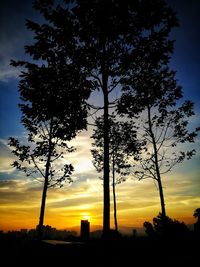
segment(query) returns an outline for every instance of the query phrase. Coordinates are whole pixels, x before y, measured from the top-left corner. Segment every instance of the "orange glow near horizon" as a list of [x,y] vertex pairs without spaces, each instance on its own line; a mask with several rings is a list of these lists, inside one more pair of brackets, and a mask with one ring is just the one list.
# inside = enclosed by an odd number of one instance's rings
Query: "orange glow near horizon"
[[[4,215],[1,219],[0,224],[0,230],[7,231],[5,232],[10,231],[24,229],[35,229],[37,224],[38,224],[38,218],[31,218],[27,220],[27,217],[22,217],[15,220],[13,220],[9,222],[2,221],[8,217]],[[52,219],[47,217],[45,221],[45,225],[50,225],[55,228],[59,230],[64,230],[62,229],[70,230],[78,232],[80,231],[80,221],[82,220],[68,220],[70,221],[64,220],[60,220]],[[134,229],[135,228],[143,228],[143,223],[144,221],[148,221],[152,222],[152,217],[147,218],[141,218],[134,220],[129,221],[131,220],[130,219],[135,219],[130,217],[130,218],[126,220],[118,220],[119,225],[119,229],[125,227]],[[175,217],[177,220],[182,221],[186,224],[191,225],[193,225],[196,221],[195,219],[190,216],[190,214],[185,215],[187,216],[181,217]],[[98,224],[92,224],[90,218],[86,216],[87,217],[83,217],[80,219],[87,220],[90,222],[90,226],[92,231],[102,229],[102,221],[100,220],[95,222]],[[111,224],[111,228],[114,229],[114,226],[112,222]],[[17,213],[16,216],[17,218]]]
[[[77,152],[70,154],[70,159],[75,168],[74,181],[70,186],[66,184],[63,188],[53,188],[48,190],[46,202],[44,225],[50,225],[58,229],[67,229],[79,231],[81,219],[86,218],[90,221],[91,230],[102,228],[103,216],[103,189],[102,180],[99,179],[99,175],[91,164],[92,160],[90,149],[91,149],[89,137],[82,135],[74,145],[77,147]],[[11,180],[1,180],[0,187],[0,230],[8,231],[9,230],[34,229],[38,223],[42,191],[42,184],[33,179],[18,175]],[[192,224],[196,221],[193,215],[194,210],[200,207],[200,184],[198,167],[199,165],[199,160],[197,156],[193,161],[187,162],[180,168],[162,177],[167,215],[173,219],[176,219],[187,224]],[[129,177],[126,182],[116,186],[117,209],[117,216],[119,229],[124,227],[135,228],[143,228],[143,224],[146,220],[152,222],[152,219],[157,216],[160,210],[160,204],[159,193],[152,180],[148,179],[141,181]],[[7,168],[7,172],[13,172],[13,177],[15,172],[9,168],[13,159],[8,157],[4,157],[4,166],[0,165],[0,170],[3,174]],[[113,198],[111,189],[110,201],[111,199],[110,217],[111,228],[114,228],[113,217]]]
[[[48,200],[47,201],[44,224],[46,225],[48,224],[57,229],[61,229],[72,230],[78,232],[80,231],[80,222],[82,219],[90,221],[91,231],[101,229],[102,227],[102,220],[103,216],[102,211],[102,204],[100,205],[90,207],[90,209],[80,213],[76,206],[72,210],[72,207],[66,208],[59,208],[55,210],[49,207]],[[25,209],[21,208],[19,203],[18,209],[16,205],[14,208],[7,206],[3,213],[1,211],[0,226],[0,230],[6,231],[11,230],[30,229],[34,229],[38,223],[39,213],[39,204],[36,210],[36,208]],[[134,207],[134,202],[128,205],[128,203],[122,203],[121,204],[119,200],[117,214],[119,229],[124,227],[131,228],[143,228],[144,221],[150,221],[151,223],[153,217],[157,216],[159,209],[159,203],[153,205],[149,207]],[[181,208],[178,212],[178,210],[169,207],[168,211],[169,216],[175,219],[182,221],[187,224],[192,224],[196,221],[192,215],[193,210],[188,206],[184,212]],[[113,218],[112,203],[111,204],[111,228],[114,228]],[[160,200],[158,198],[156,200]]]

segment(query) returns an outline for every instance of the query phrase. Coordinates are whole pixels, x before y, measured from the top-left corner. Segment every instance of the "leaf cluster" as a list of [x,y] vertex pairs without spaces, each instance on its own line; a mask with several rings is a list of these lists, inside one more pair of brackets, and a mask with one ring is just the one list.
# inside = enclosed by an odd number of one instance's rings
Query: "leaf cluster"
[[[114,169],[114,170],[119,176],[116,182],[117,184],[122,182],[126,180],[126,176],[130,173],[130,168],[131,166],[129,162],[129,151],[130,153],[129,145],[132,148],[131,153],[133,153],[140,148],[138,148],[138,144],[136,140],[136,132],[132,126],[127,122],[122,121],[118,121],[113,114],[109,116],[109,135],[110,149],[109,153],[110,157],[110,169]],[[103,170],[104,146],[104,122],[103,117],[96,118],[96,127],[92,136],[91,137],[94,141],[92,144],[94,148],[91,152],[93,156],[93,163],[98,172],[100,172]]]

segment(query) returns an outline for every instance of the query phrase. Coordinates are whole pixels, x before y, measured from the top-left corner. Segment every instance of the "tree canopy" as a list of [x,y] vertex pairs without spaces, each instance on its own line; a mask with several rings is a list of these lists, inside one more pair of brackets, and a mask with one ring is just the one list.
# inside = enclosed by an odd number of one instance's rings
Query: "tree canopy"
[[[36,0],[33,4],[34,8],[42,14],[43,20],[40,24],[27,20],[27,27],[35,33],[35,43],[26,47],[26,51],[34,60],[39,60],[39,64],[28,62],[13,62],[13,65],[20,65],[29,71],[23,73],[20,88],[22,99],[26,104],[20,105],[24,115],[22,121],[30,132],[30,140],[34,134],[39,133],[34,125],[48,120],[53,121],[57,124],[56,136],[66,141],[74,137],[77,131],[86,127],[87,105],[85,101],[91,92],[95,90],[102,92],[103,98],[103,166],[104,194],[103,230],[105,238],[109,236],[110,226],[110,186],[109,182],[110,162],[110,145],[109,134],[111,126],[109,120],[109,108],[113,106],[113,91],[126,90],[134,82],[139,88],[141,83],[154,85],[155,78],[164,83],[163,76],[166,70],[163,66],[169,62],[169,54],[173,49],[173,41],[168,37],[172,28],[178,25],[175,14],[164,0],[128,0],[124,1],[118,0],[76,0],[72,1],[66,0],[61,4],[52,0]],[[143,96],[147,93],[143,90],[139,90],[137,103],[142,109],[146,103]],[[155,97],[159,92],[160,86],[158,92],[151,95],[152,100],[155,101]],[[160,75],[160,79],[157,74],[161,67]],[[38,75],[38,80],[34,78]]]
[[[140,179],[153,178],[158,184],[161,202],[162,215],[166,216],[164,197],[161,176],[170,171],[178,163],[182,162],[185,158],[190,159],[195,153],[194,149],[186,149],[177,145],[188,142],[193,143],[199,129],[190,130],[188,126],[190,117],[194,115],[194,107],[191,101],[180,102],[183,96],[182,89],[177,83],[175,71],[169,69],[168,64],[173,47],[172,42],[167,50],[168,42],[165,40],[166,45],[165,52],[156,58],[153,50],[147,50],[150,47],[148,43],[151,38],[147,42],[146,56],[142,59],[138,61],[138,65],[132,64],[128,74],[124,79],[123,93],[118,105],[118,113],[122,116],[127,116],[137,131],[137,138],[141,145],[142,150],[134,155],[134,160],[140,163],[133,173]],[[162,31],[161,33],[161,41],[162,39]]]

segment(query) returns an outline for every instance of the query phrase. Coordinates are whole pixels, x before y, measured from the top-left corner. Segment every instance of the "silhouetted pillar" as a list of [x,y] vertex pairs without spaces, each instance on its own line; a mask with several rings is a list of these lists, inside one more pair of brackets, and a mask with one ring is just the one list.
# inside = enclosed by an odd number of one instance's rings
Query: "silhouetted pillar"
[[81,236],[81,239],[85,241],[88,240],[89,240],[90,234],[90,222],[87,220],[81,220],[81,234],[80,232]]

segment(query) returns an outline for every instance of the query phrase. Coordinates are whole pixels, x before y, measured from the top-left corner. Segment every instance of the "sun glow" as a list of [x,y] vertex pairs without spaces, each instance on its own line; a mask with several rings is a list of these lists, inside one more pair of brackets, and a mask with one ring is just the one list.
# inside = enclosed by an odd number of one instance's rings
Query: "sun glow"
[[83,215],[82,218],[82,220],[86,220],[90,221],[90,216],[88,215]]

